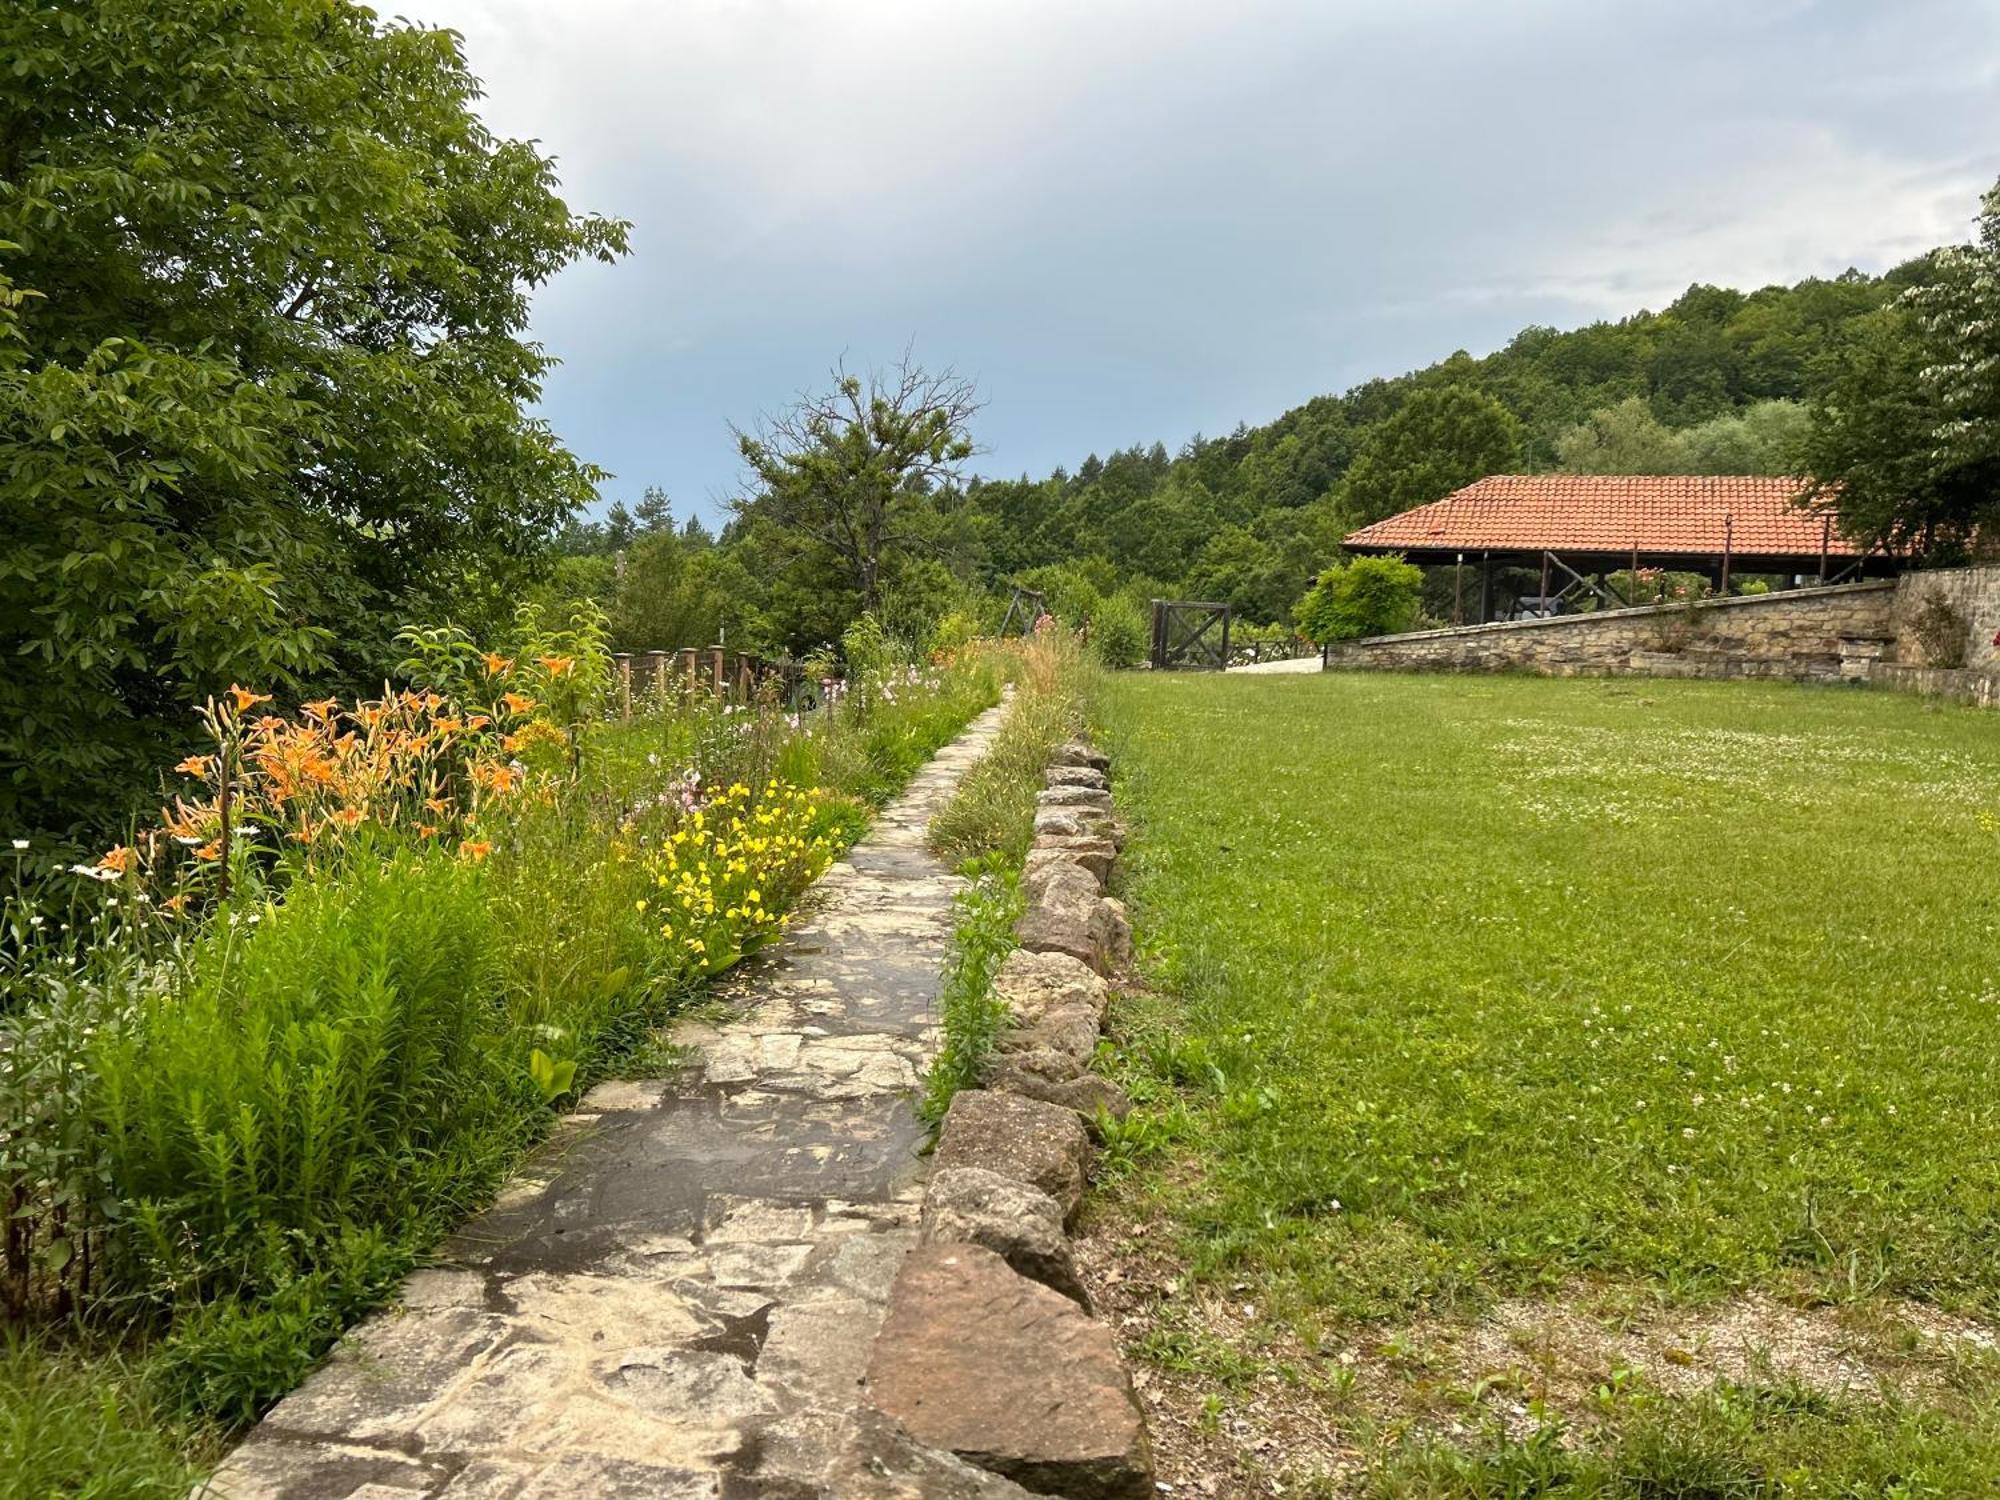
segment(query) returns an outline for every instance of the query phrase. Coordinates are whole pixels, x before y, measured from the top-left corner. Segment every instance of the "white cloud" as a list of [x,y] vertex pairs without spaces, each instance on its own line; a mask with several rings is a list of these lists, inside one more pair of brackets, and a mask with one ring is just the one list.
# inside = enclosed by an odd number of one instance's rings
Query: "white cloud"
[[627,476],[705,494],[731,472],[723,424],[782,400],[844,349],[865,363],[916,339],[921,355],[976,371],[994,394],[984,422],[997,469],[1043,468],[1092,448],[1260,419],[1317,392],[1498,341],[1523,323],[1614,316],[1667,300],[1695,279],[1742,286],[1888,264],[1963,232],[1978,193],[2000,170],[2000,14],[1981,0],[1936,0],[1918,10],[1846,0],[1573,0],[1335,4],[1293,0],[405,0],[420,20],[459,27],[497,130],[539,138],[558,157],[570,201],[635,221],[631,260],[569,272],[538,301],[537,331],[569,364],[550,388],[550,415],[584,451]]

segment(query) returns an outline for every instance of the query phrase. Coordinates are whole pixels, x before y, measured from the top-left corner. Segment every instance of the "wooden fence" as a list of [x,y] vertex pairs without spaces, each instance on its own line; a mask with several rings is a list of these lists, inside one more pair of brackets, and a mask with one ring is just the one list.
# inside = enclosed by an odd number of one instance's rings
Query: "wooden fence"
[[798,660],[788,657],[772,658],[720,646],[615,654],[613,658],[621,712],[629,718],[634,703],[655,699],[709,696],[729,702],[747,703],[766,693],[793,708],[814,705],[821,685]]

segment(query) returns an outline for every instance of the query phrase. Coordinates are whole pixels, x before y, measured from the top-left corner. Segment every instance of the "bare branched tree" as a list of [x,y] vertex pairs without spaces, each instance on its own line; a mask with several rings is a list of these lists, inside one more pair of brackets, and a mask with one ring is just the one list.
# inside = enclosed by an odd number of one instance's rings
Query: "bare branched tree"
[[750,475],[753,494],[737,505],[828,549],[848,572],[867,609],[878,607],[884,563],[897,553],[930,547],[940,492],[959,479],[964,463],[975,453],[968,426],[981,405],[974,384],[951,370],[927,371],[906,352],[894,366],[859,376],[836,364],[830,390],[802,394],[785,413],[765,418],[754,433],[732,428]]

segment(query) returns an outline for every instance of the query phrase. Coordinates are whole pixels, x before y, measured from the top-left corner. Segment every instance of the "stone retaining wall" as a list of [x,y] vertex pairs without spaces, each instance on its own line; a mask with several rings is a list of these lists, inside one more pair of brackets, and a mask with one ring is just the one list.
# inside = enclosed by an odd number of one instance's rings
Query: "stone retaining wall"
[[1109,994],[1108,977],[1130,959],[1130,930],[1121,904],[1103,893],[1120,841],[1103,756],[1082,744],[1059,749],[1039,800],[1034,841],[1023,877],[1027,904],[1016,930],[1021,945],[1005,959],[993,986],[1013,1014],[978,1087],[955,1095],[942,1127],[921,1212],[919,1242],[899,1271],[866,1377],[871,1402],[918,1442],[956,1455],[1038,1493],[1082,1500],[1144,1500],[1155,1492],[1145,1425],[1111,1329],[1094,1317],[1066,1233],[1084,1194],[1098,1122],[1130,1109],[1121,1089],[1089,1071]]
[[1895,583],[1882,581],[1673,605],[1644,607],[1380,637],[1333,648],[1328,665],[1345,669],[1490,671],[1530,671],[1549,676],[1629,674],[1727,677],[1758,676],[1830,680],[1839,678],[1857,643],[1873,655],[1894,635]]
[[1919,608],[1931,597],[1940,597],[1965,617],[1966,627],[1961,670],[1973,672],[2000,672],[2000,565],[1928,570],[1903,575],[1897,582],[1894,621],[1898,640],[1897,665],[1926,666],[1914,637],[1914,618]]
[[[1335,647],[1328,654],[1329,667],[1350,670],[1523,671],[1552,676],[1635,675],[1863,682],[1951,696],[1993,706],[2000,698],[2000,566],[1916,572],[1885,580],[1772,593],[1378,637]],[[1927,661],[1913,631],[1916,612],[1931,595],[1941,596],[1967,620],[1963,667],[1943,669]]]

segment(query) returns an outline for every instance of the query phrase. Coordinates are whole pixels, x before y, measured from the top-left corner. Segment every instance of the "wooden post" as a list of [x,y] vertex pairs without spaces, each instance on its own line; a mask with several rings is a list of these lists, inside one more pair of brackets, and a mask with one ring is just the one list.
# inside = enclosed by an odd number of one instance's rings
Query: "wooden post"
[[1463,625],[1464,581],[1464,555],[1461,551],[1456,554],[1456,561],[1454,567],[1454,594],[1453,625],[1458,626]]
[[1550,553],[1544,548],[1542,555],[1540,587],[1538,602],[1538,614],[1546,616],[1548,612],[1547,606],[1550,566]]
[[1490,550],[1482,553],[1479,623],[1483,624],[1491,622],[1492,598],[1492,566]]
[[632,657],[630,653],[614,653],[614,661],[618,678],[621,706],[621,717],[630,720],[632,704]]
[[1222,613],[1222,630],[1220,666],[1225,673],[1229,665],[1230,611],[1226,606]]
[[1821,586],[1826,584],[1828,573],[1828,559],[1830,544],[1830,534],[1831,516],[1828,512],[1822,516],[1822,534],[1819,553],[1818,581]]
[[724,648],[717,646],[711,649],[711,669],[712,687],[714,694],[719,701],[727,697],[726,656]]
[[1627,602],[1628,606],[1636,606],[1638,602],[1638,592],[1640,587],[1638,542],[1635,535],[1633,546]]
[[1719,596],[1726,598],[1729,592],[1733,545],[1733,515],[1725,515],[1725,542],[1721,564]]

